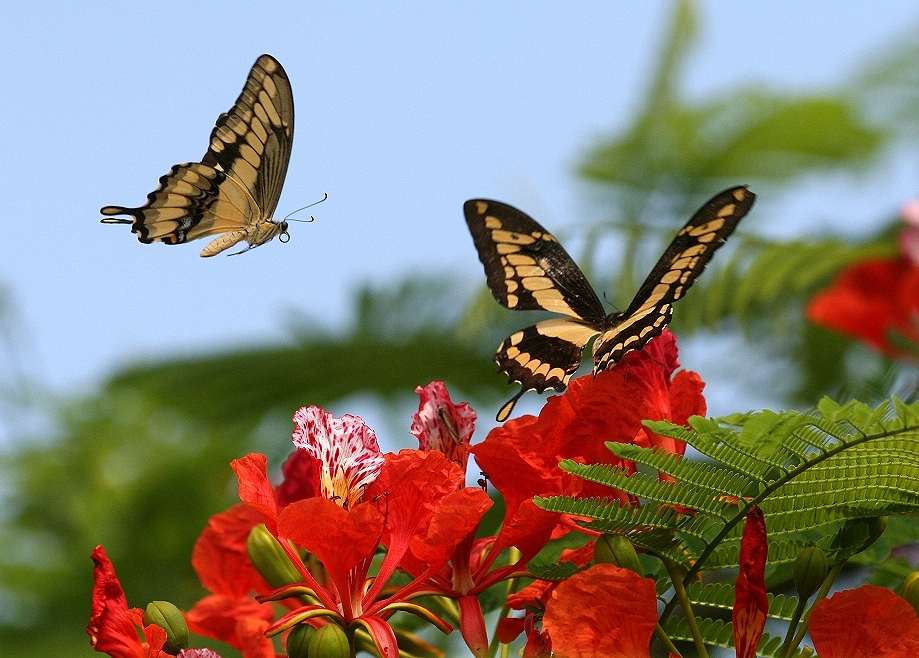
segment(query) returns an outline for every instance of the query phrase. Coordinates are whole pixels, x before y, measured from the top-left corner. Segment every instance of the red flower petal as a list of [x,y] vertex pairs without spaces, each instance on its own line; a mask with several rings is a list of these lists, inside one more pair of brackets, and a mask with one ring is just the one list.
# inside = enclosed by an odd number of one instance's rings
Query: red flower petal
[[211,517],[195,544],[192,556],[192,565],[202,585],[212,593],[235,597],[244,596],[252,592],[262,593],[270,589],[249,560],[246,543],[251,529],[265,520],[261,512],[247,505],[240,504]]
[[438,503],[444,498],[463,486],[464,474],[459,467],[440,452],[426,452],[414,450],[404,450],[397,454],[388,454],[378,477],[368,488],[364,500],[374,501],[386,520],[382,539],[388,550],[380,570],[381,582],[387,580],[408,550],[412,537],[423,535]]
[[765,626],[768,604],[764,576],[767,554],[767,539],[763,512],[758,508],[753,506],[747,514],[740,549],[740,567],[736,583],[734,605],[732,614],[734,641],[737,658],[755,658],[757,648]]
[[398,644],[392,627],[383,619],[377,616],[364,616],[355,621],[364,626],[371,636],[375,644],[377,649],[383,658],[398,658],[399,654]]
[[468,403],[453,403],[443,381],[434,381],[423,387],[416,387],[415,391],[419,397],[418,411],[412,416],[411,433],[418,439],[420,449],[425,451],[436,450],[444,453],[452,461],[460,465],[465,473],[469,450],[469,444],[475,428],[476,414]]
[[276,488],[279,506],[283,507],[294,501],[320,495],[320,462],[305,450],[295,449],[288,457],[282,468],[284,478],[282,484]]
[[902,658],[919,656],[919,616],[908,602],[887,589],[872,585],[866,585],[856,589],[840,592],[818,603],[812,612],[808,628],[820,658]]
[[267,475],[267,458],[263,454],[251,453],[243,457],[232,461],[231,465],[238,478],[240,501],[263,513],[267,527],[272,531],[276,529],[278,506],[275,493]]
[[488,640],[484,617],[480,603],[476,594],[459,597],[458,602],[460,610],[460,630],[465,642],[472,653],[477,658],[485,658],[488,654]]
[[382,515],[369,503],[361,503],[349,511],[324,498],[316,497],[291,503],[281,511],[278,522],[279,534],[293,540],[315,556],[324,566],[343,597],[349,596],[348,572],[362,561],[371,558],[379,542],[383,523]]
[[423,535],[415,536],[410,545],[412,554],[431,568],[438,568],[450,558],[459,543],[475,530],[484,514],[490,509],[493,503],[486,493],[478,488],[465,488],[447,495],[438,502]]
[[893,331],[914,342],[919,343],[919,268],[903,257],[889,260],[882,259],[863,261],[842,271],[828,288],[814,296],[807,307],[807,317],[815,323],[861,340],[892,357],[904,356],[903,352],[889,342],[889,333]]
[[552,594],[543,617],[543,628],[548,631],[555,654],[567,658],[648,658],[650,641],[657,621],[657,610],[654,580],[638,576],[635,572],[608,564],[600,564],[575,575],[559,584]]
[[[272,643],[263,634],[273,617],[273,610],[271,604],[261,604],[248,597],[231,597],[219,595],[210,595],[200,600],[185,616],[190,630],[198,634],[225,642],[238,649],[253,653],[246,653],[246,658],[263,655],[274,658]],[[256,651],[269,651],[273,652],[260,654]]]
[[527,562],[533,557],[545,546],[558,522],[558,514],[546,511],[536,507],[531,500],[526,500],[517,509],[516,513],[510,518],[506,518],[496,538],[494,550],[497,553],[506,548],[513,546],[521,552],[520,562]]
[[94,583],[92,592],[91,615],[87,630],[91,645],[96,651],[108,654],[114,658],[152,658],[161,655],[161,649],[165,641],[165,634],[160,628],[160,633],[155,632],[151,626],[150,641],[142,643],[139,637],[137,628],[142,627],[141,612],[128,608],[128,603],[112,563],[106,553],[104,547],[100,545],[93,550],[91,557],[94,563]]

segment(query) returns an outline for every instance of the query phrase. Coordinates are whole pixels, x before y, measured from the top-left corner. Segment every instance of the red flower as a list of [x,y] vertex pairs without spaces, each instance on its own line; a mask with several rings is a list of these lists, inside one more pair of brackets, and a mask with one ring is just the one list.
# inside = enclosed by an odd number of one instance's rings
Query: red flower
[[633,465],[615,457],[603,444],[607,441],[652,445],[681,454],[685,448],[682,442],[662,438],[643,429],[642,420],[671,420],[683,424],[690,415],[705,413],[705,402],[702,394],[703,382],[695,372],[683,371],[672,377],[678,365],[676,339],[668,330],[641,350],[627,354],[617,366],[596,376],[589,375],[573,380],[565,392],[550,398],[537,417],[523,416],[510,421],[490,432],[484,443],[473,448],[476,460],[502,495],[510,514],[524,501],[536,495],[562,494],[610,497],[615,495],[624,503],[632,502],[626,495],[563,473],[558,466],[560,460],[569,458],[586,463],[611,463],[632,471]]
[[273,643],[264,635],[274,614],[270,605],[263,605],[248,597],[215,595],[202,598],[186,615],[188,626],[195,633],[223,641],[240,650],[244,658],[275,658]]
[[[168,656],[162,649],[167,637],[165,630],[154,624],[143,626],[143,613],[140,609],[128,607],[127,600],[114,568],[102,545],[94,549],[91,556],[94,563],[94,584],[92,594],[92,609],[90,621],[87,630],[91,646],[98,652],[106,653],[113,658],[158,658]],[[143,641],[139,636],[138,630],[142,631]]]
[[807,308],[808,318],[817,324],[861,340],[887,355],[895,358],[907,356],[908,352],[891,341],[891,334],[898,334],[902,339],[919,345],[919,266],[904,257],[899,258],[870,260],[855,264],[841,272],[830,287],[817,294],[810,302]]
[[412,416],[411,433],[418,439],[420,449],[424,451],[436,450],[442,452],[450,459],[460,465],[465,473],[469,450],[469,444],[475,428],[476,414],[468,403],[453,403],[443,381],[434,381],[423,387],[416,387],[415,391],[419,397],[418,411]]
[[543,628],[548,632],[553,652],[565,658],[648,658],[650,641],[657,622],[655,581],[640,576],[633,571],[608,564],[599,564],[562,582],[552,593],[543,618]]
[[[441,568],[467,530],[463,523],[458,537],[455,527],[459,515],[449,512],[457,506],[451,495],[458,494],[463,482],[462,470],[440,453],[409,451],[383,458],[371,429],[355,416],[334,417],[316,406],[299,410],[295,416],[294,444],[311,457],[291,457],[285,465],[286,483],[276,490],[267,477],[267,459],[254,453],[232,462],[243,504],[213,518],[197,544],[195,563],[203,582],[216,596],[202,600],[189,615],[197,630],[240,647],[247,658],[260,656],[270,642],[267,638],[301,623],[336,623],[348,629],[364,627],[384,656],[398,653],[395,635],[387,620],[395,611],[413,612],[447,633],[452,628],[429,610],[413,602],[429,576]],[[252,526],[265,523],[303,580],[269,591],[247,559],[245,541]],[[272,623],[271,608],[237,596],[252,591],[258,592],[257,601],[284,601],[291,611]],[[397,588],[389,583],[404,561],[418,566],[421,572],[412,582]],[[374,578],[369,575],[380,544],[386,545],[386,555]],[[309,552],[309,567],[302,561],[298,548]],[[303,595],[313,600],[303,606]]]
[[735,589],[735,599],[732,614],[734,641],[737,658],[755,658],[758,645],[762,635],[766,620],[768,605],[764,576],[767,554],[767,539],[763,512],[757,507],[752,507],[747,514],[740,547],[740,566]]
[[855,589],[841,592],[819,602],[814,608],[810,618],[808,628],[820,658],[903,658],[919,656],[919,616],[908,602],[887,589],[870,584]]

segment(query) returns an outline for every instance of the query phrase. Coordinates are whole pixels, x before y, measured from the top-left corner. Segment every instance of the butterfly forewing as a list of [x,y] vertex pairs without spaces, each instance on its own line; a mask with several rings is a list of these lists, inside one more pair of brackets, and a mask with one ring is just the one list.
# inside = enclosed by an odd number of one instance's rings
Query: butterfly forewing
[[[290,83],[280,63],[269,55],[261,55],[251,69],[242,92],[228,112],[221,114],[212,132],[208,149],[201,162],[176,165],[160,181],[160,186],[147,196],[147,203],[140,207],[107,206],[101,209],[105,223],[130,223],[139,240],[145,243],[159,241],[169,244],[177,244],[203,237],[232,232],[235,236],[225,236],[226,248],[243,237],[252,240],[253,235],[272,236],[277,232],[261,226],[271,218],[279,200],[290,157],[294,124],[293,101]],[[208,248],[201,255],[212,255],[221,249]],[[131,220],[114,218],[118,215],[131,215]]]
[[626,311],[609,317],[606,322],[608,326],[594,344],[594,368],[597,373],[613,365],[627,352],[641,348],[653,338],[661,334],[669,323],[672,315],[672,305],[683,296],[703,270],[715,251],[721,246],[753,204],[756,196],[744,187],[736,187],[718,194],[700,208],[678,233],[646,279]]
[[497,301],[509,309],[518,310],[544,310],[599,323],[605,315],[602,305],[584,275],[554,236],[526,214],[504,203],[483,199],[471,199],[464,204],[464,214],[481,262],[484,266],[488,285]]
[[294,124],[293,98],[289,80],[281,64],[269,55],[261,55],[251,69],[242,91],[231,109],[219,117],[211,134],[209,148],[202,160],[203,164],[213,166],[224,171],[251,194],[265,218],[271,217],[277,205],[283,185],[291,152]]

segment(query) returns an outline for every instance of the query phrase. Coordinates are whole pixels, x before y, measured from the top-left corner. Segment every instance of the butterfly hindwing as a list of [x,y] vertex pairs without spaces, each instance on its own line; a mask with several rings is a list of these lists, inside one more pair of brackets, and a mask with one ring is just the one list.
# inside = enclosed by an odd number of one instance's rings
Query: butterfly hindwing
[[[540,393],[550,388],[559,391],[565,390],[571,375],[581,366],[583,350],[588,343],[600,330],[573,319],[557,318],[543,321],[515,332],[503,341],[496,352],[496,361],[501,371],[507,374],[510,380],[521,385],[521,394],[528,390],[535,390]],[[497,420],[501,421],[509,415],[516,397],[500,411]]]
[[715,252],[725,241],[753,205],[756,196],[744,187],[736,187],[721,192],[701,207],[678,233],[646,279],[626,311],[609,317],[607,321],[608,327],[597,340],[594,346],[594,370],[598,372],[612,366],[627,352],[641,348],[653,338],[661,334],[668,324],[672,315],[672,305],[681,298],[701,273]]
[[544,310],[590,321],[601,321],[605,314],[601,304],[586,278],[555,237],[526,214],[504,203],[483,199],[471,199],[464,204],[464,214],[481,262],[484,266],[488,285],[498,302],[511,310]]
[[[169,244],[179,244],[202,237],[224,234],[221,244],[208,246],[201,255],[211,255],[241,239],[260,243],[280,232],[270,220],[279,200],[290,157],[294,125],[293,100],[290,83],[280,63],[269,55],[261,55],[251,68],[242,91],[231,109],[220,115],[211,134],[209,146],[201,162],[175,165],[160,181],[160,186],[148,195],[146,204],[138,207],[107,206],[101,209],[104,223],[129,223],[140,241],[146,243],[159,241]],[[121,219],[117,215],[129,215],[131,219]]]

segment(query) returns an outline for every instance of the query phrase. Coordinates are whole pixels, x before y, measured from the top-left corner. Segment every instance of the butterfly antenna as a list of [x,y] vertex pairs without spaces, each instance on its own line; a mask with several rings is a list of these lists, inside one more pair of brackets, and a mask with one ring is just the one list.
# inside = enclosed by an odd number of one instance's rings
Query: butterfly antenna
[[297,209],[288,214],[282,221],[295,221],[305,223],[311,223],[316,220],[311,214],[309,220],[303,220],[291,219],[291,217],[301,211],[317,205],[327,200],[329,194],[325,192],[323,198],[319,200]]

